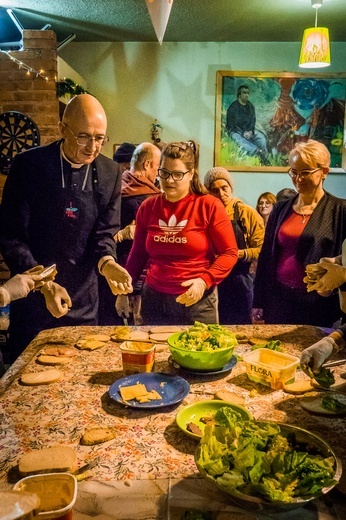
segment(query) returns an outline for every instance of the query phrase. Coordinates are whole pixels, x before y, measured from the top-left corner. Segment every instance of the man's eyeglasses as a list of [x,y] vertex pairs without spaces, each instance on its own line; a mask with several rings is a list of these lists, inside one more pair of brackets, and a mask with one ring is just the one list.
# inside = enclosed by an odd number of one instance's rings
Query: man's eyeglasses
[[103,136],[91,137],[87,135],[76,135],[70,128],[66,123],[63,123],[66,127],[73,135],[76,139],[77,145],[82,146],[86,146],[90,144],[90,142],[94,141],[97,147],[101,147],[110,140],[108,136]]
[[290,168],[287,173],[292,178],[294,178],[299,177],[303,179],[307,178],[311,175],[317,171],[321,169],[322,168],[309,169],[298,171],[291,168]]
[[166,180],[171,176],[174,181],[181,181],[186,174],[192,170],[187,170],[186,172],[178,171],[170,171],[164,168],[159,168],[158,170],[158,174],[160,178]]

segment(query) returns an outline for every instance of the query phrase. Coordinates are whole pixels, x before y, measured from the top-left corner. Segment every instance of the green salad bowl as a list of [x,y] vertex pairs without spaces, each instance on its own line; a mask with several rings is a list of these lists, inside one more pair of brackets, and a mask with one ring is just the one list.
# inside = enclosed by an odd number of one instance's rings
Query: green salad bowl
[[176,345],[179,340],[180,340],[182,333],[178,332],[171,335],[167,340],[173,360],[182,367],[196,371],[216,371],[221,369],[229,362],[232,357],[234,349],[234,345],[225,348],[221,348],[211,351],[203,351],[189,350]]
[[297,442],[304,443],[308,448],[309,453],[318,454],[324,457],[330,457],[333,461],[334,474],[333,476],[334,482],[330,485],[321,489],[321,491],[312,496],[304,497],[296,496],[290,501],[269,501],[260,496],[246,494],[236,490],[232,492],[224,487],[218,482],[216,477],[210,474],[199,464],[201,448],[200,443],[195,452],[195,463],[201,475],[220,490],[228,494],[233,501],[245,509],[253,511],[262,511],[266,513],[283,513],[287,511],[306,506],[310,502],[329,492],[340,480],[342,473],[342,467],[341,462],[337,457],[330,445],[317,435],[302,428],[295,426],[282,423],[278,423],[284,436],[294,435]]

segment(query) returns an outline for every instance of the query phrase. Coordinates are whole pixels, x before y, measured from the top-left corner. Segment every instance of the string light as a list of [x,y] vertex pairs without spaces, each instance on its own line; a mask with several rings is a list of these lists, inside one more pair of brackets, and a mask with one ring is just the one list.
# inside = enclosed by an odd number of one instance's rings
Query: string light
[[[42,69],[38,70],[26,64],[22,61],[18,59],[13,56],[7,51],[0,50],[1,53],[5,54],[14,62],[18,65],[19,69],[23,69],[26,70],[26,75],[30,77],[31,73],[36,77],[40,77],[46,81],[48,82],[49,80],[48,76],[45,75],[45,71]],[[55,77],[54,80],[55,82]]]

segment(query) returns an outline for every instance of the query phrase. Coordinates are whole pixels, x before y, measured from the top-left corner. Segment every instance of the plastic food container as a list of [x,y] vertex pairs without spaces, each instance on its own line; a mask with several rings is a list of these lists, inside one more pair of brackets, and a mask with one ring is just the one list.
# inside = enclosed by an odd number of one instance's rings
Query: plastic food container
[[151,372],[154,364],[155,356],[155,344],[147,342],[131,341],[126,341],[119,345],[122,353],[123,373],[126,375],[135,374],[145,372]]
[[294,381],[296,368],[299,363],[299,358],[295,356],[271,350],[264,348],[260,348],[243,355],[243,360],[245,361],[247,374],[249,378],[253,381],[269,386],[274,389],[281,389],[284,384],[292,383]]
[[68,473],[45,473],[47,474],[34,475],[26,477],[17,482],[13,489],[18,491],[22,491],[36,493],[40,499],[40,509],[36,518],[44,520],[49,519],[72,520],[72,510],[76,500],[77,494],[77,481],[74,476]]

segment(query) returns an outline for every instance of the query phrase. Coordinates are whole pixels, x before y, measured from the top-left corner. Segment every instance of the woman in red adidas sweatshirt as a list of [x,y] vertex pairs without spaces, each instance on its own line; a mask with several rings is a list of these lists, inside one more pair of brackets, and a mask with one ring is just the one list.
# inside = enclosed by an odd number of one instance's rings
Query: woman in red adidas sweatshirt
[[[214,197],[208,194],[200,181],[198,172],[199,146],[193,141],[166,144],[163,150],[158,171],[162,193],[149,198],[142,203],[136,215],[136,228],[133,245],[126,264],[126,268],[136,283],[143,269],[147,264],[147,274],[142,293],[142,311],[143,323],[149,325],[174,324],[193,324],[196,320],[205,323],[218,323],[217,298],[217,284],[227,276],[237,261],[237,246],[232,226],[222,203]],[[117,312],[122,315],[126,306],[126,296],[122,295],[117,298]]]

